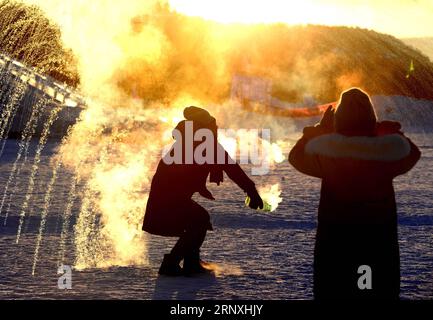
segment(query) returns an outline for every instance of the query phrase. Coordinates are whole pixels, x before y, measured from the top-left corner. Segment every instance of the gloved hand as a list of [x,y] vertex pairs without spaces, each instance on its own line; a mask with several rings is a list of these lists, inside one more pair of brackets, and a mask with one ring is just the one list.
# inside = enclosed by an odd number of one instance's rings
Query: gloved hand
[[324,114],[320,122],[320,123],[315,126],[312,126],[304,128],[303,133],[304,135],[307,139],[311,139],[317,136],[323,135],[326,134],[333,133],[335,128],[334,123],[335,112],[333,108],[333,106],[329,106],[325,113]]
[[399,122],[391,121],[385,121],[381,122],[378,122],[376,128],[376,134],[377,136],[381,136],[395,134],[403,134],[401,131],[402,126]]
[[329,106],[327,110],[325,112],[320,122],[319,126],[325,131],[330,133],[334,131],[334,123],[335,111],[333,107],[334,106]]
[[255,189],[250,192],[248,192],[248,196],[249,196],[251,200],[249,204],[249,207],[252,209],[257,210],[258,208],[263,209],[264,205],[262,198],[261,198],[256,189]]

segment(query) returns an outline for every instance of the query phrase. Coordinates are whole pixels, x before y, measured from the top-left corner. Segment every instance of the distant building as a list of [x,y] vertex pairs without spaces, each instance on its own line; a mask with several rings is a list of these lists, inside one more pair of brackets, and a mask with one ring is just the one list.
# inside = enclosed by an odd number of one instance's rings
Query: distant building
[[246,100],[266,105],[270,105],[271,98],[272,82],[269,80],[257,77],[246,76],[238,75],[234,75],[232,81],[231,99],[242,101]]
[[286,101],[273,97],[272,94],[273,82],[269,79],[257,77],[239,75],[235,75],[232,80],[231,99],[240,101],[243,105],[248,104],[261,105],[263,109],[271,109],[268,111],[276,111],[273,109],[293,109],[317,106],[318,102],[310,95],[304,95],[303,100],[294,103]]

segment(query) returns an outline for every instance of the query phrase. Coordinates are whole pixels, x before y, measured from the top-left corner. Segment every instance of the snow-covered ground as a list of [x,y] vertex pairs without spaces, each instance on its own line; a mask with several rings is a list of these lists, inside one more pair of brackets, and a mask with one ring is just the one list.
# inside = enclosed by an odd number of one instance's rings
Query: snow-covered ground
[[[275,213],[260,213],[244,208],[244,193],[228,180],[220,187],[211,187],[218,201],[212,202],[198,200],[211,214],[216,231],[209,233],[203,248],[203,258],[220,266],[217,275],[192,278],[173,278],[160,277],[156,274],[163,254],[168,252],[175,240],[148,235],[149,265],[78,271],[73,272],[73,289],[69,291],[58,290],[57,262],[61,215],[65,205],[70,175],[63,170],[56,184],[50,214],[48,218],[48,231],[43,243],[36,275],[31,275],[34,252],[39,224],[38,216],[42,206],[47,182],[50,177],[49,156],[53,154],[57,144],[51,141],[43,155],[34,195],[37,200],[32,207],[32,216],[24,226],[24,232],[19,245],[15,244],[18,216],[25,195],[30,167],[20,174],[18,190],[11,207],[11,215],[7,227],[0,225],[0,299],[44,298],[81,299],[312,299],[312,274],[313,250],[316,222],[316,209],[318,204],[320,181],[297,173],[286,161],[273,169],[269,175],[255,178],[257,184],[281,183],[283,201]],[[409,134],[421,147],[423,156],[417,167],[408,174],[397,179],[395,183],[399,212],[399,226],[402,272],[402,297],[406,299],[433,299],[433,201],[431,195],[433,187],[433,173],[431,165],[433,156],[433,135],[429,133]],[[6,152],[0,162],[0,186],[4,186],[16,156],[17,142],[10,139],[6,146]],[[73,264],[74,253],[72,244],[68,243],[65,263]],[[75,215],[78,208],[74,208]]]

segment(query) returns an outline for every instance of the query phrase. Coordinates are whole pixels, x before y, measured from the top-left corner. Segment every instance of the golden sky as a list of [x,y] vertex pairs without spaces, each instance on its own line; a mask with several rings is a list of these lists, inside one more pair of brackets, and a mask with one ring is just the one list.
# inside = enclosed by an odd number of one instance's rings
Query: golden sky
[[[433,0],[283,0],[169,0],[173,8],[180,12],[190,15],[197,16],[226,23],[235,22],[253,23],[258,22],[285,22],[291,24],[303,24],[308,23],[315,24],[359,26],[390,34],[399,37],[418,37],[433,36]],[[116,12],[123,12],[137,9],[137,1],[99,0],[86,1],[78,0],[25,0],[26,2],[35,3],[44,8],[50,15],[54,15],[65,23],[85,6],[87,11],[89,7],[99,8],[102,4],[106,7],[111,7],[112,19],[116,19]],[[155,0],[141,0],[139,6],[146,6]],[[95,9],[94,15],[98,14]]]
[[412,37],[433,36],[433,0],[427,0],[305,0],[299,1],[281,0],[171,0],[172,5],[179,11],[191,15],[202,16],[206,18],[223,22],[270,22],[279,21],[291,24],[307,23],[316,24],[360,26],[401,37]]
[[[164,33],[151,27],[143,29],[139,36],[135,36],[131,29],[131,20],[144,14],[155,14],[154,4],[162,0],[25,0],[25,2],[39,5],[51,19],[60,25],[64,42],[67,47],[73,48],[74,54],[78,57],[82,88],[89,97],[106,97],[111,101],[112,93],[117,91],[117,85],[113,80],[113,74],[128,61],[140,60],[145,64],[156,65],[167,52],[167,43]],[[172,8],[182,13],[226,23],[236,22],[247,23],[284,22],[291,24],[315,24],[359,26],[390,34],[399,37],[418,37],[433,36],[433,0],[421,0],[417,1],[407,0],[400,1],[384,0],[379,1],[367,0],[304,0],[300,1],[284,0],[169,0]]]

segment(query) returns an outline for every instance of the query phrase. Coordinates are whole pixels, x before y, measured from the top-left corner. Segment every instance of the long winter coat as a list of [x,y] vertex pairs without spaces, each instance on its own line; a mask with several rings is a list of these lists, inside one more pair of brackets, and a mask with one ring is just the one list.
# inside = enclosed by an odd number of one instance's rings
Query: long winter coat
[[[181,235],[185,230],[191,226],[206,225],[208,230],[212,230],[210,219],[208,212],[198,204],[191,199],[194,193],[198,193],[204,197],[210,199],[214,199],[206,187],[207,180],[212,170],[223,170],[245,193],[252,193],[255,189],[255,184],[235,161],[231,159],[225,150],[224,151],[226,160],[224,164],[173,164],[167,165],[163,158],[159,163],[156,174],[153,178],[143,226],[143,230],[152,234],[163,236],[171,236],[176,237]],[[218,148],[223,148],[220,144]]]
[[[318,217],[318,226],[315,249],[314,274],[314,293],[316,299],[331,298],[385,298],[398,299],[400,287],[400,268],[397,226],[397,213],[393,182],[394,178],[407,172],[420,160],[420,151],[412,142],[401,134],[396,134],[372,137],[350,137],[334,133],[324,134],[319,131],[312,135],[310,130],[308,134],[304,130],[304,135],[290,153],[289,161],[296,169],[305,174],[322,179],[321,196]],[[359,267],[365,265],[371,268],[372,289],[361,290],[358,283],[361,276],[358,272]],[[360,284],[367,284],[363,279]]]

